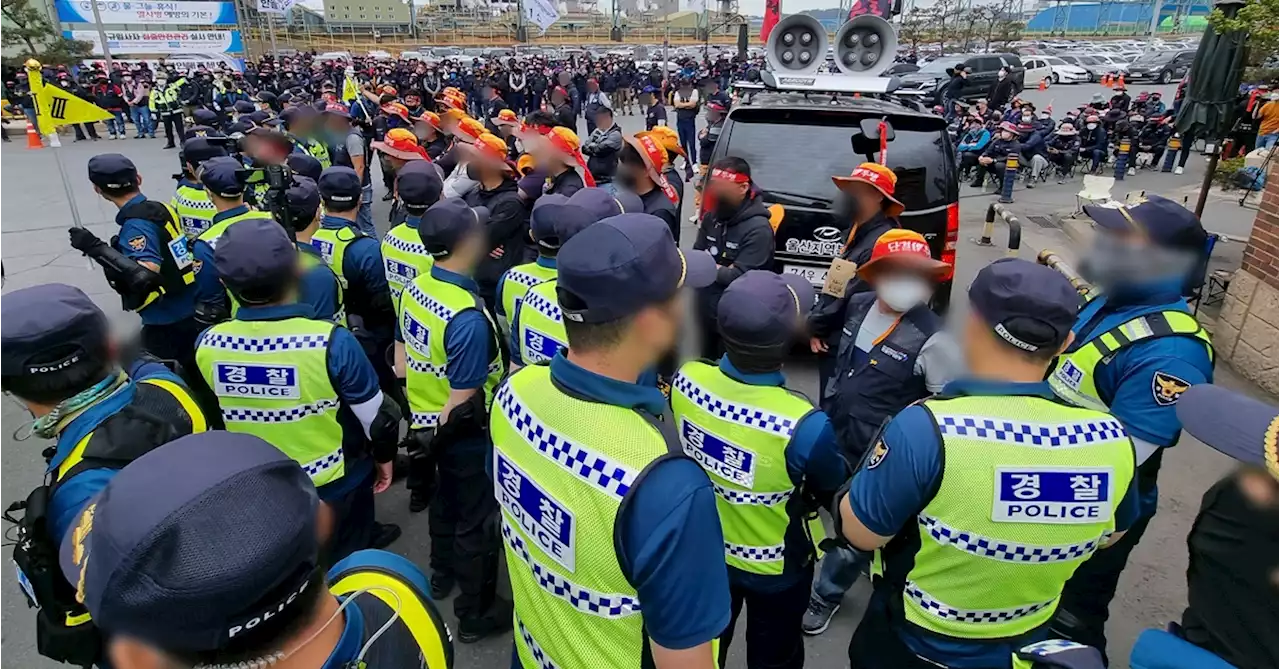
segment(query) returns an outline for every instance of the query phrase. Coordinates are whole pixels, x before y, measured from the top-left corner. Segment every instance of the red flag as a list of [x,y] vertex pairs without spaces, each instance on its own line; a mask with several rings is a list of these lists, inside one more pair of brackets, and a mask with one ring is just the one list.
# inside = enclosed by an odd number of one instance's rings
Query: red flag
[[762,42],[767,41],[768,37],[772,30],[780,21],[780,0],[766,0],[765,5],[765,11],[760,36]]
[[888,125],[886,120],[882,119],[878,124],[879,144],[880,153],[879,162],[881,165],[885,165],[887,161]]

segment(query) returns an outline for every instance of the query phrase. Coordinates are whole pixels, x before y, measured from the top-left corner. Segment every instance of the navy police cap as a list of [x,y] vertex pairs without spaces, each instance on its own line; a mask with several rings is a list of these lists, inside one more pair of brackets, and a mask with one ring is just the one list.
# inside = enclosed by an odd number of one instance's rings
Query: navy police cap
[[108,323],[104,314],[82,290],[65,284],[53,283],[15,290],[0,298],[0,375],[7,377],[55,372],[72,366],[89,357],[105,356],[108,337]]

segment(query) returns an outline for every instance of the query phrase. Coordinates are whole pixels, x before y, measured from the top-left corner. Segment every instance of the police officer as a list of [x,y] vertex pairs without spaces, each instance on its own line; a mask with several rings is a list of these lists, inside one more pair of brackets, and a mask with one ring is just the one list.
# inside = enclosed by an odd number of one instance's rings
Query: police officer
[[768,268],[773,261],[774,239],[768,211],[758,190],[753,188],[749,163],[740,158],[729,156],[717,161],[710,173],[708,184],[708,196],[713,198],[714,204],[702,219],[693,248],[707,251],[714,257],[719,268],[714,284],[698,292],[697,308],[702,328],[702,358],[718,359],[722,351],[714,320],[720,295],[738,277],[750,270]]
[[[542,197],[535,203],[531,217],[532,236],[537,240],[540,255],[533,267],[519,266],[509,272],[499,297],[510,315],[510,366],[513,371],[523,365],[548,362],[559,351],[568,347],[562,313],[557,304],[556,257],[561,246],[584,228],[600,220],[625,213],[641,213],[642,205],[633,194],[622,192],[613,197],[603,189],[582,189],[569,198],[554,194]],[[509,275],[517,271],[524,272],[524,277],[513,278]]]
[[194,239],[210,226],[216,209],[197,176],[200,165],[210,158],[228,156],[226,150],[221,146],[201,136],[184,141],[180,154],[182,173],[174,176],[178,183],[170,204],[179,215],[183,229],[188,238]]
[[[713,666],[712,643],[731,620],[724,543],[711,482],[694,461],[680,454],[681,448],[661,391],[636,381],[675,345],[685,307],[679,289],[709,285],[715,274],[714,262],[706,253],[681,253],[663,221],[645,214],[622,214],[591,225],[564,244],[558,255],[558,304],[564,312],[569,348],[546,365],[532,365],[513,374],[496,393],[492,416],[494,490],[501,507],[502,530],[515,604],[517,666],[532,669],[552,663],[563,669],[634,668],[650,657],[655,668]],[[671,518],[679,518],[679,532],[669,531]],[[589,593],[590,604],[582,604],[581,593]]]
[[[485,234],[487,211],[471,208],[455,197],[439,201],[425,212],[418,228],[423,246],[435,260],[429,271],[416,277],[405,289],[398,306],[396,356],[397,373],[404,375],[410,411],[410,471],[411,510],[422,510],[429,499],[433,598],[447,597],[456,581],[462,591],[453,606],[460,622],[459,639],[468,644],[503,629],[510,619],[494,612],[498,551],[493,519],[496,509],[484,474],[490,447],[486,426],[489,406],[503,371],[497,331],[488,318],[473,275],[489,249]],[[437,473],[439,486],[433,498],[429,489]]]
[[180,666],[373,667],[442,667],[453,650],[437,610],[416,584],[426,577],[406,559],[381,551],[361,550],[329,568],[322,556],[333,520],[305,472],[287,456],[256,436],[216,431],[183,438],[144,456],[118,475],[82,515],[61,556],[61,567],[94,617],[113,633],[106,646],[111,666],[121,669],[151,669]]
[[821,507],[829,508],[833,494],[849,476],[829,420],[807,397],[786,388],[781,366],[794,343],[803,336],[804,319],[813,300],[813,286],[803,277],[753,269],[729,285],[718,304],[717,323],[727,351],[719,361],[692,361],[682,366],[672,383],[671,403],[683,449],[701,465],[713,482],[724,535],[734,616],[721,637],[720,666],[725,666],[737,619],[744,602],[749,612],[746,636],[748,667],[803,667],[804,646],[800,623],[808,602],[817,542],[823,538],[820,522],[807,523]]
[[[147,351],[160,358],[179,361],[187,369],[192,369],[195,338],[206,325],[197,315],[225,310],[223,293],[218,283],[210,247],[200,241],[190,242],[184,235],[176,212],[163,203],[146,198],[140,191],[142,180],[131,160],[119,154],[102,154],[89,159],[88,172],[96,192],[119,208],[116,219],[121,231],[112,241],[112,248],[145,270],[147,279],[143,286],[131,286],[108,273],[108,277],[122,297],[125,309],[138,312],[142,322],[141,343]],[[84,250],[84,241],[98,241],[82,227],[70,230],[73,246]],[[202,402],[211,399],[202,395]]]
[[428,272],[433,260],[421,243],[418,227],[425,211],[439,200],[443,189],[443,182],[434,166],[426,161],[413,161],[405,164],[397,173],[395,191],[405,214],[404,221],[390,229],[382,239],[381,248],[386,278],[393,304],[398,304],[405,286],[419,275]]
[[619,155],[619,162],[615,182],[624,189],[639,196],[644,206],[644,212],[655,216],[667,223],[675,239],[679,239],[680,217],[680,192],[668,177],[668,152],[655,134],[639,133],[634,136],[625,138],[625,143]]
[[294,151],[310,155],[318,160],[325,169],[332,165],[329,151],[325,143],[316,138],[320,116],[318,111],[311,105],[300,105],[285,109],[281,114],[281,119],[284,125],[286,135],[293,144]]
[[1139,470],[1137,483],[1142,504],[1140,517],[1129,534],[1110,551],[1088,561],[1066,587],[1053,630],[1072,640],[1106,650],[1105,624],[1122,569],[1157,509],[1157,477],[1165,449],[1176,445],[1182,428],[1175,411],[1181,394],[1192,385],[1212,382],[1214,353],[1208,334],[1200,327],[1183,297],[1204,273],[1206,232],[1195,215],[1177,202],[1152,194],[1140,203],[1119,208],[1090,207],[1085,211],[1097,223],[1098,235],[1080,271],[1105,294],[1089,302],[1080,312],[1074,327],[1075,339],[1048,379],[1055,391],[1067,402],[1115,414],[1135,441]]
[[[892,228],[877,240],[869,260],[858,268],[858,277],[875,289],[849,297],[831,393],[825,394],[821,406],[830,416],[845,459],[851,463],[860,463],[881,425],[911,404],[942,390],[962,366],[959,351],[944,327],[943,319],[930,309],[929,300],[938,281],[951,272],[951,266],[931,257],[929,245],[918,232]],[[865,566],[868,556],[840,547],[827,553],[803,622],[805,633],[821,634],[839,607],[845,592],[854,584]]]
[[[860,266],[869,262],[876,243],[884,233],[900,226],[897,219],[906,207],[894,197],[897,177],[889,168],[867,161],[857,166],[849,176],[832,176],[838,192],[833,205],[833,217],[835,224],[841,227],[844,241],[836,257]],[[810,346],[812,352],[819,355],[819,404],[825,404],[835,371],[836,356],[832,354],[832,347],[839,351],[841,333],[849,300],[856,294],[872,290],[871,285],[856,276],[840,291],[821,293],[809,316]]]
[[46,450],[45,484],[28,496],[13,559],[27,581],[24,589],[39,607],[36,632],[42,640],[57,638],[57,644],[39,644],[42,655],[85,667],[99,659],[100,640],[83,607],[75,600],[75,591],[52,566],[63,538],[69,534],[82,507],[128,462],[169,440],[206,429],[205,417],[180,379],[167,368],[148,357],[122,358],[120,346],[110,338],[107,317],[81,290],[62,284],[46,284],[13,291],[0,298],[0,387],[19,401],[35,419],[30,431],[38,437],[57,440],[54,447]]
[[285,166],[292,153],[292,144],[287,136],[273,128],[259,126],[251,129],[241,142],[245,167],[250,170],[246,178],[246,188],[245,201],[258,208],[265,209],[269,206],[268,195],[270,185],[267,179],[266,169],[271,166]]
[[197,238],[215,249],[220,242],[220,239],[231,225],[240,221],[254,219],[273,221],[270,213],[253,209],[244,200],[246,185],[246,172],[238,161],[230,157],[219,157],[207,160],[202,166],[198,176],[217,212],[212,217],[210,226]]
[[860,551],[880,550],[880,570],[868,608],[850,644],[849,655],[853,668],[921,669],[948,666],[1012,667],[1014,653],[1025,644],[1043,641],[1064,586],[1075,570],[1101,547],[1118,540],[1138,516],[1133,443],[1119,421],[1108,413],[1061,403],[1043,378],[1054,357],[1071,345],[1077,295],[1066,279],[1048,268],[1022,260],[1005,258],[981,270],[969,290],[971,309],[965,328],[964,345],[970,376],[949,383],[941,394],[907,408],[888,422],[837,504],[839,533]]
[[312,307],[307,317],[317,320],[328,320],[346,326],[346,313],[344,296],[340,280],[311,243],[312,237],[319,228],[321,217],[319,189],[315,182],[306,177],[295,176],[286,194],[290,223],[294,226],[291,231],[298,252],[299,268],[299,280],[298,303]]
[[151,90],[148,100],[148,105],[153,117],[163,122],[166,139],[165,149],[175,148],[175,141],[183,136],[183,110],[180,101],[180,91],[185,82],[185,78],[181,78],[171,82],[170,74],[162,70],[158,70],[155,79],[155,85]]
[[332,322],[310,319],[311,306],[298,303],[298,251],[279,225],[269,219],[247,221],[229,228],[215,253],[221,279],[241,305],[233,319],[213,326],[202,335],[195,355],[201,373],[216,395],[229,431],[252,434],[265,439],[297,461],[311,477],[321,497],[334,508],[336,528],[333,552],[336,559],[366,547],[385,547],[401,534],[398,526],[374,523],[373,495],[389,488],[401,412],[379,389],[375,373],[350,331]]

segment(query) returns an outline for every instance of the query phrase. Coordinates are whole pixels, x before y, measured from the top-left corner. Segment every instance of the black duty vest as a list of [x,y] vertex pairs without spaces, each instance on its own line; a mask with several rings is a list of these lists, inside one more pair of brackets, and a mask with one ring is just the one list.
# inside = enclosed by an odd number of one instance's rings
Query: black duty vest
[[877,300],[875,292],[864,292],[852,296],[847,303],[846,320],[840,341],[836,373],[823,391],[822,407],[832,419],[833,426],[846,454],[860,460],[883,423],[912,403],[929,395],[924,376],[915,374],[916,361],[924,345],[942,326],[941,318],[925,305],[917,306],[906,313],[894,329],[868,352],[868,360],[864,364],[856,365],[856,340],[864,319]]

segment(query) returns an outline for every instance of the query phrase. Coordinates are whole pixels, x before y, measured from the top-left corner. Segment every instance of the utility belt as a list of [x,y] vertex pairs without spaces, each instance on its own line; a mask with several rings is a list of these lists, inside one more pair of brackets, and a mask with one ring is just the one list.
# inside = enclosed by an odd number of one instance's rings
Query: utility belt
[[[62,573],[59,563],[59,547],[50,539],[46,516],[51,489],[49,485],[42,485],[31,492],[26,500],[10,504],[2,518],[16,527],[16,537],[12,558],[18,572],[18,582],[30,608],[37,608],[37,653],[53,660],[86,668],[98,663],[102,654],[103,641],[101,634],[91,620],[87,609],[77,601],[75,591]],[[19,519],[12,514],[22,511],[24,515]]]
[[[418,475],[435,469],[427,464],[436,460],[451,446],[472,439],[485,437],[489,430],[488,413],[484,405],[485,395],[484,388],[479,388],[468,401],[453,408],[443,425],[434,428],[410,429],[400,445],[407,450],[411,462],[410,474],[405,486],[412,490],[432,488],[433,480],[421,480]],[[432,479],[432,475],[428,473],[426,479]]]

